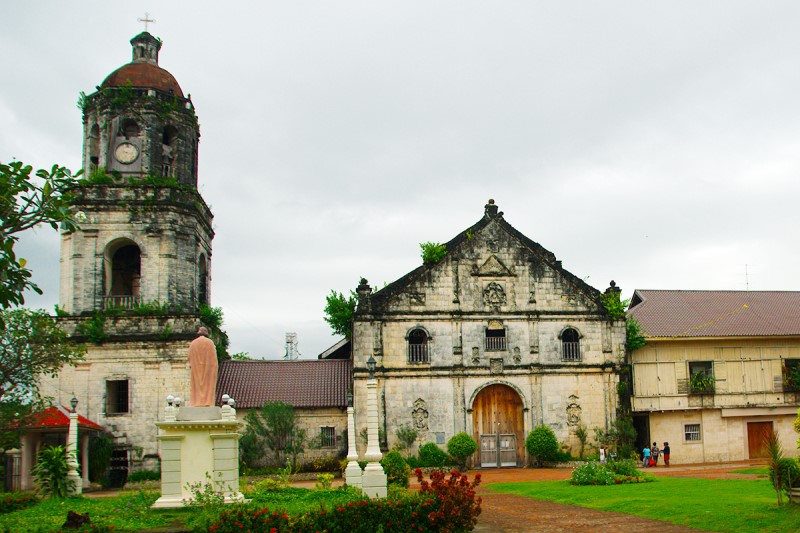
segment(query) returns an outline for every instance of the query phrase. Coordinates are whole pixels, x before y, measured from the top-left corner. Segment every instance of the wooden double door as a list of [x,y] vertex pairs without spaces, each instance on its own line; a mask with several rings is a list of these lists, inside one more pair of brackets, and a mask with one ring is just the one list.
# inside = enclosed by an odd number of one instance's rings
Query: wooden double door
[[474,464],[487,467],[524,466],[524,432],[523,403],[518,393],[511,387],[501,384],[494,384],[486,387],[479,392],[473,403],[473,436],[479,445]]

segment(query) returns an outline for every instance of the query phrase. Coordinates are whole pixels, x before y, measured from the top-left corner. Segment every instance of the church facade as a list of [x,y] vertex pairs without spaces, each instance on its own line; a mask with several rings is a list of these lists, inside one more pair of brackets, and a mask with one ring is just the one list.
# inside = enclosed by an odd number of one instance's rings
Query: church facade
[[[443,446],[450,437],[465,430],[480,444],[473,464],[488,467],[526,464],[525,437],[535,426],[546,425],[553,429],[559,441],[575,449],[578,444],[574,431],[579,425],[607,430],[616,417],[619,364],[625,360],[625,320],[611,320],[600,300],[600,292],[563,268],[556,256],[512,227],[490,199],[482,219],[445,244],[446,253],[440,261],[427,263],[374,294],[365,279],[358,287],[358,304],[354,315],[352,345],[356,412],[366,412],[367,361],[372,357],[377,364],[380,423],[391,448],[397,427],[408,426],[417,430],[419,443],[434,442]],[[608,291],[620,291],[612,284]]]
[[186,97],[174,77],[157,64],[162,42],[145,31],[131,40],[133,60],[108,75],[96,92],[81,98],[84,126],[83,179],[74,190],[79,230],[61,232],[60,313],[62,327],[89,346],[86,359],[75,367],[64,367],[57,377],[43,379],[42,392],[67,405],[73,394],[78,400],[78,413],[108,428],[114,438],[116,463],[121,469],[139,461],[151,468],[158,457],[155,422],[162,418],[164,399],[169,393],[190,402],[187,346],[200,324],[198,312],[201,305],[210,303],[212,214],[197,189],[199,126],[191,100]]

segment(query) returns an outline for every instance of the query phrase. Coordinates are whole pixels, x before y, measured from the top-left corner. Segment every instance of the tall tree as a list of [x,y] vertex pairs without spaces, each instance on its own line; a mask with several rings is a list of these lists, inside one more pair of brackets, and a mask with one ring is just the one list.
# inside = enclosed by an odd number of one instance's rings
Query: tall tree
[[350,340],[352,333],[352,318],[357,302],[357,295],[351,290],[349,297],[345,297],[343,293],[332,290],[326,298],[326,305],[324,309],[325,316],[324,320],[328,323],[335,334],[343,335]]
[[55,376],[63,365],[73,364],[82,359],[86,352],[85,346],[77,344],[70,340],[68,334],[58,327],[56,320],[44,311],[20,308],[0,312],[6,327],[0,331],[0,402],[17,402],[26,403],[39,398],[39,379],[41,375]]
[[74,175],[66,168],[55,165],[49,170],[41,169],[34,171],[31,166],[18,161],[6,164],[0,163],[0,309],[24,303],[23,291],[30,289],[41,294],[41,289],[31,281],[31,271],[27,269],[25,260],[16,256],[14,249],[19,233],[44,223],[57,230],[59,222],[69,229],[75,229],[75,223],[69,208],[72,197],[69,193],[69,188],[75,185],[75,179],[81,172]]

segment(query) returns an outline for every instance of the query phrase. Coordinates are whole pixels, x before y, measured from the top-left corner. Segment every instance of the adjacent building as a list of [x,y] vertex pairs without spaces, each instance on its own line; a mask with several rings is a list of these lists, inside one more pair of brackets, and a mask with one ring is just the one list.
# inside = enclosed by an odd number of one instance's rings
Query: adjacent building
[[795,456],[797,435],[792,426],[800,405],[800,292],[764,291],[712,291],[636,290],[631,301],[629,315],[640,323],[649,343],[631,354],[633,378],[633,408],[635,424],[640,436],[640,444],[669,441],[673,463],[724,462],[762,458],[765,454],[762,444],[765,433],[773,430],[780,436],[786,455]]

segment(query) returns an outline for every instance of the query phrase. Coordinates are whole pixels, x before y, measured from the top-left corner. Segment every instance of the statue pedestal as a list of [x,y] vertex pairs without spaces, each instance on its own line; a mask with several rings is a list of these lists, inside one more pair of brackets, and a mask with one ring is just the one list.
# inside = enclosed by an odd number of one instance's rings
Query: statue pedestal
[[189,489],[192,484],[213,483],[215,490],[223,493],[226,503],[240,502],[245,500],[239,489],[239,450],[238,445],[240,424],[235,417],[235,410],[229,407],[185,407],[176,409],[169,406],[165,421],[157,423],[161,452],[161,497],[153,504],[152,508],[170,508],[181,507],[195,497]]

